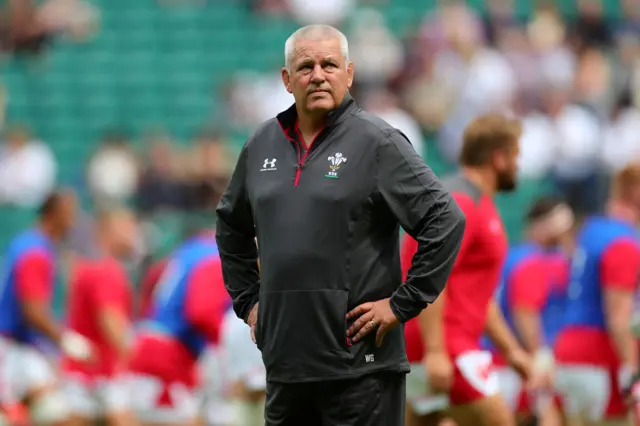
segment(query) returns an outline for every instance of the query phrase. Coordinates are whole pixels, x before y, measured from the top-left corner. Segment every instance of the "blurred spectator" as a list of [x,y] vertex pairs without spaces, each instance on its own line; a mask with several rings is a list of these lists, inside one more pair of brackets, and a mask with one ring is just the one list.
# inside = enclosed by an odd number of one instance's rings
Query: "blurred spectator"
[[363,99],[363,104],[364,108],[380,117],[392,126],[404,133],[417,151],[424,159],[426,150],[424,145],[422,133],[420,127],[414,118],[407,112],[400,108],[397,97],[391,93],[381,90],[371,93]]
[[293,18],[301,25],[314,24],[325,24],[339,26],[355,6],[355,0],[324,0],[320,1],[314,0],[287,0],[288,8]]
[[578,16],[574,24],[572,34],[572,40],[577,51],[579,51],[589,46],[596,46],[606,48],[610,47],[613,42],[613,38],[611,30],[603,15],[603,0],[578,0]]
[[601,50],[594,48],[584,48],[579,56],[574,81],[574,100],[593,109],[601,119],[607,119],[614,102],[614,94],[611,89],[612,79],[609,62]]
[[[615,66],[612,71],[613,73],[614,92],[618,93],[629,90],[637,93],[640,88],[640,41],[636,33],[625,33],[619,37],[618,42],[619,49]],[[632,99],[632,103],[638,105],[636,100]],[[638,33],[640,33],[640,28],[638,28]]]
[[475,116],[481,113],[491,111],[505,111],[509,106],[515,93],[517,83],[515,74],[508,61],[496,50],[486,46],[483,37],[481,24],[477,16],[467,8],[458,8],[450,11],[445,20],[445,31],[450,49],[438,52],[434,60],[433,78],[436,83],[456,90],[454,106],[439,132],[438,145],[446,158],[452,162],[457,161],[464,127]]
[[571,205],[577,213],[593,213],[599,209],[601,200],[599,190],[599,156],[602,130],[597,115],[589,108],[570,102],[570,94],[566,89],[550,87],[543,93],[543,101],[544,109],[552,121],[555,137],[556,148],[554,152],[553,174],[558,188],[562,195]]
[[43,141],[34,138],[25,127],[14,126],[7,129],[3,143],[0,147],[0,203],[17,205],[23,207],[36,207],[54,187],[57,171],[56,161],[50,149]]
[[[576,66],[576,59],[574,53],[565,42],[566,36],[565,25],[554,8],[544,7],[537,10],[526,31],[534,54],[535,63],[528,71],[533,71],[537,76],[536,80],[537,86],[524,88],[536,90],[542,85],[549,84],[562,88],[570,87],[573,83],[573,77]],[[517,72],[523,71],[520,67]]]
[[528,112],[523,112],[523,132],[520,141],[519,172],[520,176],[529,179],[542,179],[548,175],[555,158],[558,141],[553,122],[549,117],[538,109],[534,109]]
[[640,5],[637,0],[622,0],[621,3],[622,12],[624,17],[623,19],[616,22],[616,27],[618,32],[622,32],[634,34],[638,34],[640,31]]
[[233,81],[229,98],[231,118],[235,126],[252,128],[293,105],[293,97],[285,89],[279,71],[267,74],[260,74],[253,72],[238,73]]
[[119,133],[111,132],[106,134],[97,150],[90,159],[87,168],[87,178],[88,184],[94,198],[98,202],[107,202],[128,200],[135,193],[138,182],[138,167],[136,157],[127,138]]
[[79,42],[88,40],[95,35],[99,27],[100,14],[98,9],[89,2],[82,0],[48,0],[37,10],[37,20],[47,33],[54,34],[58,33],[67,36],[73,40]]
[[485,34],[488,43],[493,46],[497,45],[499,34],[508,28],[513,28],[519,24],[514,8],[514,0],[488,0],[486,3],[487,6],[484,18]]
[[75,41],[85,41],[97,31],[99,19],[99,11],[89,3],[81,0],[48,0],[41,5],[31,0],[15,0],[6,3],[0,13],[0,44],[5,51],[19,53],[40,53],[47,44],[55,35],[62,34]]
[[191,206],[198,209],[214,209],[227,184],[228,180],[231,175],[233,163],[226,141],[217,133],[208,131],[204,131],[197,136],[194,147],[189,160],[188,167],[190,174],[192,187],[193,189]]
[[630,93],[625,93],[620,97],[611,117],[611,121],[607,126],[604,134],[602,152],[603,160],[608,170],[609,174],[613,174],[619,171],[630,162],[635,161],[640,161],[640,111],[633,106]]
[[375,88],[385,85],[387,81],[398,73],[403,63],[404,52],[401,44],[387,28],[384,17],[380,12],[372,9],[365,9],[353,14],[354,27],[349,37],[350,59],[354,64],[358,77],[353,83],[360,87]]
[[136,196],[137,208],[146,215],[161,210],[187,209],[189,204],[189,196],[184,184],[181,180],[180,160],[171,140],[164,134],[154,134],[149,136],[146,143],[146,160],[144,164],[140,182]]

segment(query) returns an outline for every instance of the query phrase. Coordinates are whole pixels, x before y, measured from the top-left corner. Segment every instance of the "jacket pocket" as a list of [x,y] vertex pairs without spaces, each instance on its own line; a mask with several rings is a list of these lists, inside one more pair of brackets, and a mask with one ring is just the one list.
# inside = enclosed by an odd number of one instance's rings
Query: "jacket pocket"
[[270,380],[301,380],[333,376],[343,374],[350,364],[351,354],[347,347],[346,336],[346,316],[349,292],[342,290],[320,290],[302,291],[265,292],[260,295],[260,301],[257,340]]

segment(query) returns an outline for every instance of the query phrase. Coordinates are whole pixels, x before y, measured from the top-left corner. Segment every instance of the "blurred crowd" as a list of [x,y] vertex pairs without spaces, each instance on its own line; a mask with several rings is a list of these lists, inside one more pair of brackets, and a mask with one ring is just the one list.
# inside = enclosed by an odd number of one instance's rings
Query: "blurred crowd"
[[[401,38],[392,32],[376,3],[355,4],[353,0],[337,0],[319,3],[291,0],[252,2],[254,13],[263,15],[284,14],[300,23],[321,22],[339,26],[347,32],[356,72],[354,95],[361,106],[374,112],[405,133],[417,149],[429,161],[428,145],[452,165],[457,159],[462,130],[474,115],[493,110],[515,114],[525,122],[521,152],[521,175],[534,180],[551,178],[559,192],[581,213],[600,209],[608,176],[634,158],[640,158],[640,115],[638,104],[640,85],[640,5],[632,0],[620,1],[621,18],[606,18],[600,0],[578,0],[575,16],[562,16],[552,3],[538,7],[530,14],[517,13],[513,0],[489,0],[482,15],[462,2],[448,2],[426,14],[415,28],[408,28]],[[177,144],[169,134],[152,130],[135,143],[125,133],[108,131],[87,163],[81,165],[84,184],[95,201],[118,199],[132,200],[142,213],[164,208],[184,209],[212,207],[226,182],[233,163],[233,150],[228,147],[227,131],[234,129],[250,129],[292,104],[292,99],[280,82],[279,68],[268,74],[239,69],[224,92],[224,118],[216,117],[217,129],[198,132],[189,143]],[[56,178],[56,162],[46,144],[24,128],[6,127],[1,155],[0,202],[31,206],[51,188]],[[69,0],[50,0],[52,9],[80,2]],[[79,17],[91,15],[80,7]]]
[[[619,3],[623,16],[618,19],[607,19],[603,13],[604,1],[578,0],[576,17],[563,17],[551,3],[537,7],[529,17],[519,16],[511,0],[489,0],[485,14],[479,14],[461,2],[450,2],[428,14],[402,39],[395,36],[385,22],[385,16],[371,7],[346,15],[353,7],[348,0],[339,0],[333,16],[317,15],[313,18],[300,16],[293,9],[289,12],[303,24],[320,18],[331,24],[341,23],[347,27],[351,53],[356,69],[354,95],[363,107],[373,111],[404,132],[429,161],[422,135],[433,136],[439,153],[453,164],[457,158],[463,129],[473,116],[491,110],[511,113],[522,118],[524,123],[521,160],[521,175],[529,179],[552,178],[559,190],[579,212],[591,212],[600,209],[608,176],[631,160],[640,158],[640,113],[638,108],[640,84],[640,4],[631,0]],[[278,81],[278,74],[265,76],[239,75],[232,91],[229,109],[239,125],[254,125],[286,107],[291,100]]]
[[[111,131],[106,133],[94,152],[83,167],[83,185],[87,190],[95,204],[132,202],[142,214],[151,214],[164,209],[188,210],[193,209],[213,209],[228,180],[233,162],[230,151],[224,139],[216,132],[205,130],[198,134],[187,148],[178,146],[170,137],[160,132],[150,133],[141,144],[134,143],[123,132]],[[45,142],[30,134],[26,127],[11,126],[6,129],[0,157],[0,203],[33,208],[52,190],[56,183],[57,162],[52,152]],[[139,145],[143,146],[141,150],[134,149]]]

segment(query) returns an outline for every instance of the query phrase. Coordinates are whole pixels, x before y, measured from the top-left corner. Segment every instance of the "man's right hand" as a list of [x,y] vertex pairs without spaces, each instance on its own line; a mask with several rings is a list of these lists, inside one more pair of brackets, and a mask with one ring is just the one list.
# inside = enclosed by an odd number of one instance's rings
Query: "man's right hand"
[[442,351],[436,352],[429,352],[426,356],[423,362],[427,376],[429,385],[432,391],[439,393],[447,392],[452,388],[454,373],[454,367],[448,354]]
[[256,327],[258,319],[258,315],[259,303],[256,303],[251,310],[247,318],[247,323],[250,327],[250,332],[252,341],[253,341],[255,345],[257,343],[256,338]]

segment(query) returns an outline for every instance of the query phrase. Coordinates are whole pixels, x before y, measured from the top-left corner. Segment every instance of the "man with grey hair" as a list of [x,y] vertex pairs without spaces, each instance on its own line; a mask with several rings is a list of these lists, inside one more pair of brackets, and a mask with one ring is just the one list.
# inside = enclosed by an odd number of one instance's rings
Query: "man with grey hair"
[[[456,203],[402,133],[377,117],[358,108],[348,91],[353,82],[354,66],[348,59],[348,42],[343,34],[330,26],[314,25],[301,28],[286,41],[282,81],[296,104],[262,125],[243,147],[231,181],[217,209],[217,238],[225,283],[237,315],[250,326],[252,337],[261,351],[267,374],[266,426],[339,425],[403,426],[404,422],[405,396],[405,375],[409,371],[402,328],[397,326],[416,316],[441,294],[457,255],[464,234],[465,218]],[[418,249],[403,285],[399,257],[399,226],[418,241]]]

